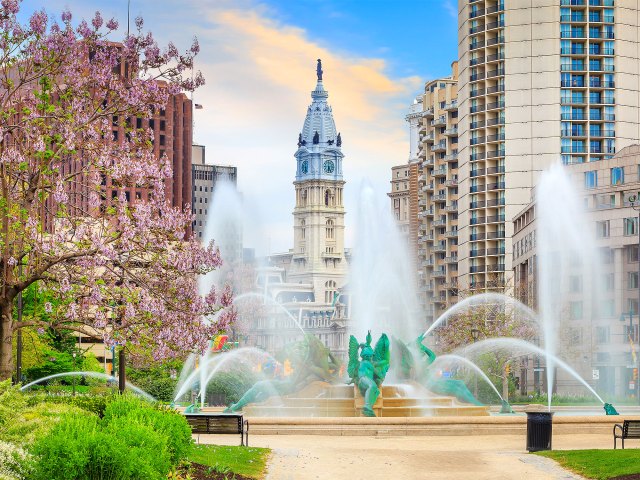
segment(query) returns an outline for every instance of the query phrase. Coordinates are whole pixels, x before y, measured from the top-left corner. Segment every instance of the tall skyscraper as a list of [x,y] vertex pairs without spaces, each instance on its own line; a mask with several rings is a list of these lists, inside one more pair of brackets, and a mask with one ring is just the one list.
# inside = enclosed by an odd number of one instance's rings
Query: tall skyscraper
[[513,224],[510,220],[528,203],[539,172],[552,163],[562,160],[566,164],[608,160],[618,150],[640,139],[640,76],[638,72],[640,49],[638,34],[640,8],[636,0],[459,0],[459,150],[460,163],[459,234],[459,282],[462,289],[498,288],[511,281]]

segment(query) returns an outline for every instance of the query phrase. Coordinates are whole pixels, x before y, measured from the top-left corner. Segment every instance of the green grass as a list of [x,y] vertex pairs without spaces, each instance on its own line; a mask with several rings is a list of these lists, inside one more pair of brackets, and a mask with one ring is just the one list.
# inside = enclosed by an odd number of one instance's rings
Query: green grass
[[606,480],[617,476],[640,473],[640,451],[636,448],[621,450],[563,450],[537,452],[538,455],[550,458],[556,461],[563,467],[588,478],[600,480]]
[[217,468],[220,471],[227,471],[257,479],[262,478],[265,472],[267,459],[271,450],[267,448],[232,446],[206,445],[194,445],[192,451],[187,458],[190,461]]

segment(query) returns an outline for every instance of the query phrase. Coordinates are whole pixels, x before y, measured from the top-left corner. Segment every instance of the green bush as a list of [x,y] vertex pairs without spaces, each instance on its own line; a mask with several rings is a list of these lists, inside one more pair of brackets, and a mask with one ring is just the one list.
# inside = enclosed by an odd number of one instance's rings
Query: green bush
[[101,417],[103,416],[107,403],[117,396],[113,394],[95,395],[52,395],[39,393],[26,396],[28,405],[36,405],[43,403],[64,404],[74,406],[95,414]]
[[158,405],[151,404],[133,396],[126,395],[108,403],[104,415],[104,422],[108,425],[116,420],[123,419],[130,422],[136,422],[142,425],[149,425],[153,430],[162,434],[168,438],[167,444],[172,461],[175,465],[188,454],[192,444],[192,438],[191,429],[183,415]]
[[258,381],[258,377],[246,367],[240,365],[231,372],[221,372],[215,375],[207,385],[207,395],[214,394],[220,394],[225,396],[225,402],[227,405],[238,401],[246,392],[250,388]]
[[114,418],[108,423],[92,415],[83,416],[67,416],[44,437],[37,441],[33,448],[33,453],[38,460],[30,477],[34,480],[64,480],[76,478],[87,480],[160,480],[165,479],[171,467],[171,459],[167,445],[168,437],[152,427],[130,418]]
[[47,435],[58,422],[66,415],[72,415],[84,417],[88,415],[87,412],[71,405],[59,404],[40,404],[18,411],[14,411],[12,418],[0,427],[0,439],[27,447],[31,445],[38,439]]

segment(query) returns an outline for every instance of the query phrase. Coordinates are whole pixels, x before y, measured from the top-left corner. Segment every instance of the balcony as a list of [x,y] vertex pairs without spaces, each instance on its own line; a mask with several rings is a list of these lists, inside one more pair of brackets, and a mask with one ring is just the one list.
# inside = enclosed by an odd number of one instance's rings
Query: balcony
[[504,21],[494,21],[496,22],[491,22],[486,24],[486,31],[504,27]]
[[[470,188],[470,192],[473,193],[481,192],[485,191],[486,186],[484,184],[482,185],[472,185]],[[473,218],[472,221],[473,223]]]
[[432,107],[430,107],[428,108],[422,112],[422,115],[425,117],[433,117],[434,113],[434,108]]
[[485,271],[485,265],[479,265],[477,266],[471,266],[470,269],[470,273],[480,273]]
[[459,107],[458,106],[457,100],[453,100],[450,102],[445,104],[444,110],[449,111],[455,110]]
[[[587,19],[585,15],[580,13],[576,13],[576,14],[565,15],[561,15],[560,20],[563,23],[586,23]],[[591,22],[591,14],[589,17]]]
[[492,102],[487,104],[486,109],[487,111],[491,110],[500,109],[504,108],[505,104],[505,102],[503,101],[495,101],[497,102]]
[[444,135],[447,136],[457,136],[458,134],[458,127],[456,126],[450,128],[445,130]]
[[430,148],[431,152],[439,152],[446,151],[447,145],[446,146],[446,141],[442,141],[436,144],[435,144]]
[[426,184],[422,187],[422,191],[424,192],[433,191],[434,189],[434,182],[429,182],[431,183]]
[[485,62],[485,57],[484,56],[480,57],[472,58],[470,61],[470,66],[473,66],[481,64]]
[[485,126],[485,122],[483,121],[478,121],[474,122],[471,122],[470,125],[470,129],[472,130],[482,128],[486,127]]
[[495,86],[489,87],[486,89],[486,93],[489,94],[497,93],[500,92],[504,92],[505,88],[504,89],[504,85],[497,85]]
[[470,153],[469,159],[470,157],[470,161],[474,161],[481,160],[486,158],[486,156],[484,152],[479,153],[471,154]]
[[425,159],[422,163],[422,165],[423,167],[431,165],[435,164],[434,163],[434,158],[432,157],[428,157],[430,158],[425,158]]
[[445,257],[444,261],[446,262],[444,263],[457,263],[458,259],[458,257],[457,255],[453,255],[451,256]]
[[476,18],[485,14],[485,10],[483,9],[480,9],[476,10],[472,10],[469,14],[469,18],[474,19],[472,18]]
[[459,209],[458,208],[457,202],[453,202],[453,203],[444,207],[444,211],[449,212],[455,212]]
[[430,258],[423,261],[422,264],[423,267],[434,266],[435,263],[433,259]]
[[498,5],[486,8],[486,14],[488,15],[499,12],[504,10],[504,4],[498,4]]
[[446,277],[446,271],[445,269],[441,267],[442,268],[437,268],[433,270],[432,274],[432,278],[433,277],[437,278]]
[[486,223],[500,223],[505,221],[505,215],[494,215],[492,216],[487,216],[486,219]]
[[473,82],[477,81],[482,80],[486,77],[485,76],[484,72],[480,72],[480,73],[470,75],[470,81]]
[[446,116],[441,116],[436,119],[435,119],[430,122],[431,126],[435,126],[446,125]]
[[505,253],[505,248],[503,247],[499,248],[490,248],[486,249],[486,254],[487,256],[491,256],[504,255]]
[[425,142],[429,143],[433,143],[434,139],[434,132],[430,132],[422,137],[422,141]]
[[485,42],[483,41],[478,41],[476,42],[472,42],[469,44],[469,48],[470,50],[474,50],[479,48],[483,48],[485,46]]
[[564,120],[585,121],[587,120],[587,116],[586,114],[581,112],[577,113],[573,112],[575,113],[565,113],[561,114],[561,119]]
[[498,118],[487,119],[486,124],[486,126],[501,125],[505,124],[504,123],[504,118],[500,117],[496,117]]
[[484,31],[484,24],[474,27],[470,27],[469,29],[469,33],[472,34],[473,34]]
[[504,272],[505,270],[505,264],[497,264],[493,265],[488,265],[486,266],[486,270],[489,272],[494,272],[499,271]]
[[485,106],[484,104],[482,105],[477,105],[473,106],[470,108],[470,112],[473,113],[481,112],[485,110]]
[[489,46],[495,45],[498,44],[503,44],[504,42],[504,36],[496,36],[498,37],[494,37],[487,40],[486,45]]
[[500,69],[495,69],[487,72],[486,77],[487,79],[499,76],[504,76],[505,72],[504,68]]
[[505,155],[505,151],[503,150],[493,150],[495,151],[490,151],[486,153],[486,158],[491,158],[502,157]]
[[445,185],[448,187],[453,187],[458,185],[458,180],[457,175],[455,178],[449,179],[445,181]]
[[441,219],[433,220],[432,222],[432,226],[434,227],[445,226],[446,224],[446,218],[439,218]]
[[447,162],[456,161],[457,161],[458,157],[458,153],[457,151],[453,152],[453,153],[445,155],[443,159]]
[[432,200],[430,201],[446,201],[446,194],[443,193],[443,194],[432,195],[430,199]]
[[505,188],[505,183],[503,182],[497,182],[493,183],[490,183],[486,185],[486,189],[487,191],[500,190],[504,190]]
[[446,166],[442,166],[434,170],[433,173],[434,178],[435,177],[439,177],[446,176],[447,172],[447,170]]
[[456,229],[452,230],[450,230],[445,232],[444,236],[447,238],[457,238],[458,236],[458,230]]

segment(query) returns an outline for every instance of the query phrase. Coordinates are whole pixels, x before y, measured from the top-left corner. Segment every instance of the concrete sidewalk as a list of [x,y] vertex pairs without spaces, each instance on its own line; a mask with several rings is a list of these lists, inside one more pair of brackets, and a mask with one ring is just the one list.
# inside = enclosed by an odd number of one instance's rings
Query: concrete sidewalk
[[[553,461],[526,452],[525,435],[422,436],[399,437],[371,436],[270,435],[249,436],[251,446],[272,448],[274,453],[269,463],[267,480],[342,480],[402,480],[425,479],[431,480],[458,479],[516,479],[549,480],[583,478],[558,467]],[[553,449],[611,449],[613,445],[611,434],[553,435]],[[200,442],[233,445],[237,439],[233,436],[200,435]]]

